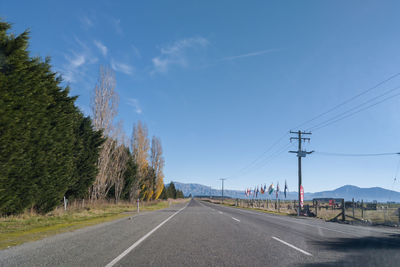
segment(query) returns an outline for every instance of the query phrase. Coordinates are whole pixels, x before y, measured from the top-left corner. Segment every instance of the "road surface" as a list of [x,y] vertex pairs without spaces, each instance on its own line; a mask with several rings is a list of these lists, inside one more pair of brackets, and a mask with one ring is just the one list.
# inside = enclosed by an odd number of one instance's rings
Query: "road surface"
[[180,204],[167,209],[139,214],[130,219],[126,218],[54,236],[38,241],[25,244],[0,251],[0,266],[210,266],[362,266],[400,266],[400,231],[394,228],[364,227],[330,223],[308,218],[293,218],[222,206],[196,200],[192,200],[185,204]]

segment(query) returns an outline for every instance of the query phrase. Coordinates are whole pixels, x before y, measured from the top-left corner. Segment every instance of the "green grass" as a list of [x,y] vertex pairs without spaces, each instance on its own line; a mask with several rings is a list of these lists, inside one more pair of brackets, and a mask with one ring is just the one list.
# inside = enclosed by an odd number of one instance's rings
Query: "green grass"
[[[119,204],[96,204],[83,208],[76,208],[70,211],[65,212],[60,208],[46,215],[31,214],[27,213],[16,216],[11,216],[0,218],[0,249],[3,249],[30,241],[38,240],[51,235],[74,230],[80,228],[121,218],[131,216],[136,210],[136,205],[125,203]],[[171,204],[167,201],[159,201],[161,202],[145,203],[141,206],[140,211],[151,211],[166,208]]]

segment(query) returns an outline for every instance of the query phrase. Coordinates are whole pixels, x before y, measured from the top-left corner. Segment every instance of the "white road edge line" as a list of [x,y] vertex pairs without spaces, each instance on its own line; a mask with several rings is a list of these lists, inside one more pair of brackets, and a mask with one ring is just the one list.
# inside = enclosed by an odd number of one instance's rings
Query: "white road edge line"
[[313,256],[313,255],[299,248],[284,241],[276,237],[272,236],[272,238],[292,248],[304,254],[309,256]]
[[143,237],[138,240],[132,245],[118,256],[104,267],[111,267],[113,266],[124,257],[129,253],[135,248],[152,234],[163,225],[172,218],[183,210],[187,207],[189,203],[182,208],[173,214],[145,235]]
[[240,222],[240,220],[233,217],[231,217],[232,219],[238,222]]
[[[330,231],[336,232],[357,237],[362,237],[361,235],[357,235],[349,232],[346,232],[334,229],[328,228],[322,226],[307,224],[309,223],[304,223],[293,220],[288,220],[281,218],[277,216],[268,216],[270,214],[261,213],[253,211],[248,211],[240,208],[238,209],[233,208],[229,207],[223,207],[226,208],[235,209],[235,210],[250,214],[262,216],[266,216],[269,218],[272,218],[285,221],[286,222],[291,222],[307,226],[312,227],[324,229]],[[213,204],[216,205],[218,204]]]

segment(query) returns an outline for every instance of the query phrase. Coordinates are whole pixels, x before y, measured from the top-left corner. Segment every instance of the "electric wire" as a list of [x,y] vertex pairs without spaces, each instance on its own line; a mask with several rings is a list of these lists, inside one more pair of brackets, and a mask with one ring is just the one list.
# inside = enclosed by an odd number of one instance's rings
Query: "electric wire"
[[[341,120],[356,114],[362,111],[372,107],[379,104],[392,98],[400,95],[400,93],[393,95],[382,100],[374,103],[366,107],[356,110],[356,109],[365,105],[391,92],[400,88],[400,86],[393,89],[389,90],[382,94],[376,97],[370,99],[365,102],[354,107],[333,117],[315,125],[308,129],[315,131]],[[261,159],[286,137],[290,133],[286,133],[280,137],[259,156],[254,160],[244,167],[230,176],[227,176],[231,178],[239,176],[243,176],[250,168],[255,169],[261,168],[267,164],[275,157],[281,154],[285,150],[278,150],[282,152],[278,153],[279,154],[273,153],[268,157],[260,161]],[[400,76],[400,71],[373,86],[354,96],[338,104],[326,111],[319,114],[310,119],[305,121],[293,128],[298,128],[316,120],[322,117],[362,96],[375,89],[399,76]],[[351,111],[355,111],[352,114]]]
[[356,157],[368,157],[383,156],[396,155],[400,155],[400,152],[381,153],[360,154],[354,154],[338,153],[322,152],[318,151],[314,151],[315,154],[317,154],[325,156],[333,156]]
[[293,128],[295,128],[296,129],[316,120],[325,115],[328,114],[342,106],[346,105],[348,103],[373,90],[395,78],[399,76],[400,76],[400,72],[397,73],[380,82],[373,86],[354,96],[338,104],[324,112],[323,112],[316,116],[308,120],[307,120],[300,124]]
[[[337,122],[354,115],[377,105],[393,98],[396,97],[400,96],[400,93],[396,93],[398,94],[392,95],[372,104],[367,106],[363,108],[361,108],[353,112],[346,115],[347,112],[344,112],[341,114],[332,118],[331,119],[310,128],[309,131],[313,131],[314,132],[320,129],[328,126],[332,124]],[[361,106],[363,105],[358,105]]]

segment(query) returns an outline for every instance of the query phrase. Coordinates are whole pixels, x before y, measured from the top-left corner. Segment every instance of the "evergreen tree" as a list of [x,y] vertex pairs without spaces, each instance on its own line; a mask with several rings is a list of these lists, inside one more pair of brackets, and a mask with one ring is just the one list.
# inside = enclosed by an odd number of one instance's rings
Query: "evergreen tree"
[[128,148],[127,151],[129,154],[129,159],[127,163],[127,167],[124,174],[124,184],[121,195],[121,199],[128,200],[130,200],[130,193],[133,186],[136,181],[137,183],[137,164],[136,164],[132,155],[129,150]]
[[171,181],[166,191],[167,191],[167,198],[171,198],[176,199],[176,189],[174,183]]
[[184,195],[182,191],[181,190],[177,190],[176,193],[176,198],[184,198]]
[[167,200],[165,199],[167,199],[167,195],[166,188],[168,187],[164,186],[163,187],[163,188],[159,197],[159,199]]
[[80,119],[79,122],[79,126],[76,130],[76,138],[74,156],[75,167],[73,175],[74,181],[69,187],[66,193],[67,198],[83,198],[88,197],[88,190],[95,180],[97,173],[97,162],[101,145],[104,141],[101,131],[96,131],[93,129],[91,120],[89,117],[85,117],[81,114],[79,114]]
[[[64,195],[77,181],[78,174],[75,157],[77,138],[76,132],[80,125],[80,112],[74,104],[76,97],[69,97],[69,88],[61,88],[62,79],[52,72],[48,57],[44,62],[38,58],[30,58],[28,51],[28,31],[16,36],[6,32],[11,28],[8,23],[0,21],[0,165],[0,213],[5,214],[18,213],[27,208],[35,207],[39,212],[48,212],[61,202]],[[85,179],[91,175],[85,174]]]

